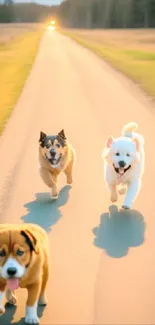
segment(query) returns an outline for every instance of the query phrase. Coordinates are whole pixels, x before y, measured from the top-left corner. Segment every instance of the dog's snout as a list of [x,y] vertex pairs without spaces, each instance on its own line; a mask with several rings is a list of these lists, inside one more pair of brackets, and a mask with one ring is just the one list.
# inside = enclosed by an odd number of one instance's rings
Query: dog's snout
[[50,152],[51,156],[54,158],[56,154],[55,150],[53,148]]
[[122,168],[124,168],[126,164],[124,161],[119,161],[119,166]]
[[14,276],[16,274],[17,270],[15,267],[11,267],[7,269],[7,272],[9,276]]

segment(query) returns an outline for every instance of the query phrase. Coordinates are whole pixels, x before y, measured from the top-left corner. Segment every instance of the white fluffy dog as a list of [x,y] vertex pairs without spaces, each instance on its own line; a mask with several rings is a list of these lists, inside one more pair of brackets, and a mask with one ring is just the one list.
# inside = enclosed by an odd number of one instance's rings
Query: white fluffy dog
[[141,185],[141,180],[144,168],[144,160],[145,156],[144,151],[144,140],[142,136],[134,132],[138,127],[136,123],[129,123],[123,128],[122,132],[122,136],[116,139],[114,139],[111,135],[108,139],[102,156],[104,159],[104,165],[105,179],[107,183],[110,193],[110,197],[112,202],[116,202],[118,198],[118,194],[126,194],[124,202],[122,207],[125,209],[130,209],[140,189]]

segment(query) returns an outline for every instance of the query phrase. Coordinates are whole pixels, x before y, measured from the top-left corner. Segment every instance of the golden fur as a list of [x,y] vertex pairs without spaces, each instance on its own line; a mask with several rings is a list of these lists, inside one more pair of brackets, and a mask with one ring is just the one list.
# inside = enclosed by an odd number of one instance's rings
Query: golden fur
[[[7,288],[7,280],[1,277],[1,272],[2,268],[10,257],[17,261],[20,265],[26,267],[26,271],[23,277],[19,279],[19,287],[28,289],[27,306],[33,306],[37,301],[41,304],[46,304],[45,291],[49,273],[48,250],[48,238],[46,233],[40,226],[31,224],[19,225],[3,224],[5,225],[0,225],[0,252],[5,249],[5,256],[0,256],[0,291],[2,292],[6,291],[6,297],[8,301],[12,304],[16,304],[16,298],[14,292]],[[20,249],[25,253],[21,256],[17,256],[17,250]],[[26,239],[27,237],[29,241],[32,246],[31,249]],[[4,312],[2,307],[0,313]],[[24,235],[20,233],[24,231]]]

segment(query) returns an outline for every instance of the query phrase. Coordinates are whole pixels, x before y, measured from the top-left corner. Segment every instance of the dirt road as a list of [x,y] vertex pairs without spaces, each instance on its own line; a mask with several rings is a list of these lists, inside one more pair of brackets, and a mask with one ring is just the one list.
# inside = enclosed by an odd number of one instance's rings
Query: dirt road
[[[0,141],[0,183],[1,203],[0,218],[2,223],[32,222],[37,223],[48,231],[50,242],[51,272],[48,287],[48,295],[49,305],[43,310],[38,310],[41,317],[41,324],[95,324],[155,324],[155,212],[154,205],[155,195],[154,191],[155,167],[154,141],[155,137],[155,114],[151,106],[132,84],[111,69],[103,62],[94,55],[63,36],[51,31],[47,31],[43,38],[37,58],[23,92],[15,110]],[[134,206],[134,210],[125,214],[120,214],[115,206],[109,208],[110,203],[103,177],[103,164],[101,155],[106,138],[110,134],[119,137],[121,129],[124,124],[133,120],[138,122],[140,132],[144,135],[146,144],[146,165],[142,188]],[[37,149],[40,130],[45,132],[58,133],[64,127],[69,140],[77,150],[77,160],[74,175],[74,183],[72,188],[65,186],[65,178],[61,176],[59,184],[61,190],[59,200],[51,204],[49,198],[48,189],[43,183],[39,176],[38,170]],[[18,308],[7,308],[7,314],[0,319],[0,324],[24,324],[21,319],[24,315],[26,294],[24,290],[18,290]]]

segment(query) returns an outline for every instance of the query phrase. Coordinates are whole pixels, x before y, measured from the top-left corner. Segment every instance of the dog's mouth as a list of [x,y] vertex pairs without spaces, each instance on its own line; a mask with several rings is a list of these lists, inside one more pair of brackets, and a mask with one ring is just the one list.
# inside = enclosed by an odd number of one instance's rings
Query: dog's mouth
[[46,158],[50,163],[50,164],[54,166],[55,165],[57,165],[60,161],[62,156],[60,155],[58,159],[52,158],[48,158],[46,154]]
[[14,277],[10,278],[8,278],[7,281],[7,286],[10,290],[14,290],[18,289],[19,285],[19,279]]
[[116,173],[117,173],[121,176],[123,176],[131,167],[131,166],[130,164],[127,168],[121,167],[118,168],[114,166],[116,165],[113,165]]

